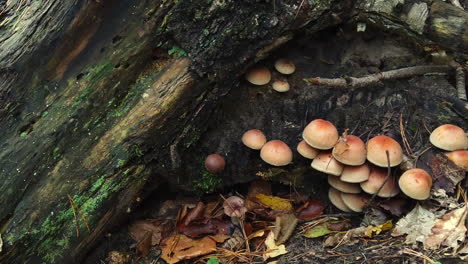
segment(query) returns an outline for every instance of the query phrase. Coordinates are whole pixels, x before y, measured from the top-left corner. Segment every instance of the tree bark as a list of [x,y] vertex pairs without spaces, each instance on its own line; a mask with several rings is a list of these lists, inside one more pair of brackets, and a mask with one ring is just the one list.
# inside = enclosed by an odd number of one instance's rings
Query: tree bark
[[[229,1],[112,1],[108,0],[74,1],[3,1],[0,37],[0,132],[0,231],[3,242],[0,255],[0,263],[78,263],[106,230],[122,221],[130,211],[138,206],[137,197],[143,197],[165,181],[188,190],[193,180],[200,176],[200,163],[214,139],[200,143],[203,139],[226,131],[227,126],[204,133],[215,125],[229,99],[251,98],[256,95],[244,91],[239,97],[236,91],[242,83],[239,78],[247,67],[262,59],[304,30],[311,34],[344,22],[362,18],[379,26],[390,25],[417,43],[435,42],[453,52],[456,58],[467,58],[466,13],[439,1],[427,2],[428,15],[415,30],[409,20],[393,16],[397,5],[376,10],[385,1]],[[230,168],[222,175],[225,185],[250,180],[255,174],[237,180],[238,173],[258,171],[259,167],[249,165],[245,159],[237,161],[227,160],[239,168]],[[225,137],[216,149],[237,158],[243,152],[238,148],[230,148],[228,143],[238,137],[239,128]],[[89,224],[91,232],[87,231],[78,209]],[[403,3],[407,11],[416,0]],[[78,208],[71,207],[69,195]],[[321,111],[312,111],[306,119]],[[316,95],[309,103],[322,98]],[[447,13],[453,20],[445,19]],[[80,236],[75,233],[78,225]],[[449,41],[453,37],[460,41]]]

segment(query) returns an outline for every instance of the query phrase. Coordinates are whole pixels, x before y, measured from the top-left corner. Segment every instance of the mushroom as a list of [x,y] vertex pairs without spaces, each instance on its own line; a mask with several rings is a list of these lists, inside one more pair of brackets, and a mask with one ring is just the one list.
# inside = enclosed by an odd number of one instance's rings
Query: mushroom
[[295,69],[295,65],[294,64],[291,60],[285,59],[279,59],[275,62],[274,66],[277,71],[283,74],[288,75],[294,73]]
[[252,129],[245,132],[242,137],[242,141],[244,145],[252,149],[256,150],[260,150],[266,142],[267,140],[264,134],[261,130],[256,129]]
[[340,178],[341,181],[351,183],[359,183],[368,180],[370,172],[370,169],[366,162],[362,165],[358,166],[345,166],[341,175]]
[[335,126],[331,122],[321,119],[315,119],[308,124],[305,128],[302,135],[304,140],[311,146],[317,149],[323,150],[327,150],[332,148],[337,143],[338,137],[338,132]]
[[403,193],[409,197],[418,200],[424,200],[429,198],[432,185],[432,178],[424,169],[415,168],[404,172],[401,176],[399,180],[399,186]]
[[291,150],[287,144],[282,141],[278,140],[271,140],[264,145],[261,149],[260,156],[262,160],[269,164],[276,166],[283,166],[287,165],[292,162],[293,155]]
[[269,83],[271,79],[271,74],[269,70],[265,67],[259,67],[251,69],[245,75],[246,80],[255,85],[264,85]]
[[308,159],[313,159],[319,154],[319,150],[316,149],[310,146],[303,140],[298,144],[297,149],[298,153],[304,157]]
[[366,147],[363,141],[359,137],[351,135],[347,135],[345,131],[339,139],[337,144],[333,147],[333,151],[332,153],[335,158],[340,162],[346,165],[351,165],[355,166],[364,164],[366,160]]
[[445,154],[453,163],[459,167],[463,168],[466,171],[468,171],[468,150],[456,150],[458,151],[453,151]]
[[429,139],[432,144],[438,148],[449,151],[459,150],[463,150],[468,148],[468,138],[463,129],[455,125],[449,124],[445,124],[440,126],[433,130],[431,134]]
[[347,193],[351,193],[356,194],[361,192],[361,188],[360,188],[359,184],[353,183],[347,183],[342,181],[337,177],[330,175],[328,175],[328,183],[334,188],[342,192]]
[[280,92],[285,92],[289,91],[290,87],[289,83],[287,81],[277,80],[273,82],[272,87],[275,91]]
[[[371,194],[375,194],[383,184],[387,175],[387,171],[383,168],[373,167],[371,170],[368,180],[364,182],[360,183],[361,188],[367,193]],[[396,185],[394,177],[391,175],[385,184],[377,195],[377,196],[382,197],[391,197],[396,196],[399,192],[398,186]]]
[[345,193],[341,193],[341,196],[342,200],[346,206],[355,212],[362,212],[364,208],[369,200],[369,195],[365,194],[357,194]]
[[367,143],[367,160],[377,166],[382,167],[387,167],[388,163],[386,153],[387,150],[389,154],[390,166],[393,167],[398,165],[402,162],[403,156],[402,148],[399,143],[390,137],[381,135],[382,136],[377,136],[371,139]]
[[209,172],[214,173],[219,173],[223,171],[225,167],[225,161],[223,157],[221,155],[217,154],[211,154],[207,156],[205,160],[205,167]]
[[341,194],[341,192],[331,187],[330,188],[328,194],[329,199],[333,205],[342,211],[347,212],[352,212],[352,210],[348,207],[346,205],[342,199]]
[[319,171],[329,174],[337,176],[340,176],[343,170],[343,164],[340,163],[334,159],[331,153],[332,152],[320,152],[311,163],[311,167]]

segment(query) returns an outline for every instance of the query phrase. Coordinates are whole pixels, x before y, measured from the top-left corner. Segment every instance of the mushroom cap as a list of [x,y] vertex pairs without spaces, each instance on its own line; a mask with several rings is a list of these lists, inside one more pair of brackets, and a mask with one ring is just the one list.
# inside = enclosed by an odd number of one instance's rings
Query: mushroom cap
[[351,193],[356,194],[361,192],[361,189],[359,184],[355,183],[349,183],[341,181],[339,178],[332,175],[328,175],[328,183],[334,188],[342,192],[347,193]]
[[311,146],[317,149],[326,150],[331,149],[337,143],[338,137],[338,132],[335,126],[331,122],[321,119],[315,119],[308,124],[305,128],[302,135],[304,140]]
[[283,74],[288,75],[294,73],[296,67],[292,61],[287,59],[279,59],[275,62],[274,66],[277,71]]
[[287,165],[291,162],[293,158],[293,154],[291,150],[287,144],[282,141],[278,140],[271,140],[264,145],[261,149],[260,156],[262,160],[271,165],[278,166],[283,166]]
[[334,159],[331,153],[332,152],[320,152],[314,159],[311,164],[311,167],[319,171],[329,174],[337,176],[340,176],[343,170],[343,164],[340,163]]
[[290,87],[289,83],[287,81],[277,80],[273,82],[272,87],[275,91],[280,92],[285,92],[289,91]]
[[359,194],[341,193],[341,197],[345,205],[353,211],[356,212],[362,212],[364,208],[369,200],[369,195],[365,194]]
[[297,150],[299,154],[308,159],[313,159],[318,155],[320,151],[310,146],[303,140],[299,142],[299,143],[297,146]]
[[[372,167],[369,176],[368,180],[360,183],[361,188],[367,193],[372,194],[376,193],[385,180],[387,174],[387,170],[382,168],[376,167]],[[399,192],[398,186],[395,182],[394,176],[390,176],[388,180],[380,191],[377,196],[386,198],[396,196]]]
[[352,210],[346,206],[344,202],[341,197],[341,192],[331,187],[330,188],[328,193],[328,197],[332,204],[336,207],[342,211],[347,212],[352,212]]
[[445,124],[440,126],[433,130],[429,138],[431,143],[435,146],[441,149],[449,151],[468,149],[468,138],[463,129],[455,125],[449,124]]
[[256,150],[260,150],[267,141],[266,137],[262,131],[257,129],[252,129],[245,132],[242,137],[242,141],[244,145],[252,149]]
[[214,173],[219,173],[223,171],[225,167],[225,161],[223,157],[220,155],[215,153],[207,156],[205,160],[205,167],[209,172]]
[[415,168],[404,172],[401,176],[399,180],[399,184],[400,188],[404,194],[411,198],[418,200],[424,200],[429,198],[432,185],[432,178],[424,169]]
[[366,148],[365,144],[359,137],[351,135],[345,135],[340,137],[337,144],[333,147],[333,151],[332,153],[335,158],[340,162],[346,165],[350,165],[355,166],[364,164],[366,160]]
[[264,85],[269,83],[271,79],[271,74],[269,70],[265,67],[258,67],[251,69],[247,72],[245,76],[246,80],[255,85]]
[[402,148],[399,143],[390,137],[381,135],[382,136],[377,136],[371,139],[367,143],[367,160],[377,166],[382,167],[387,167],[388,165],[386,153],[387,150],[389,152],[390,166],[393,167],[398,165],[402,162],[403,156]]
[[341,175],[340,178],[341,181],[351,183],[359,183],[368,180],[370,172],[370,169],[367,163],[362,164],[364,165],[356,166],[345,166]]
[[468,171],[468,150],[456,150],[458,151],[453,151],[445,154],[453,163],[459,167],[463,168],[466,171]]

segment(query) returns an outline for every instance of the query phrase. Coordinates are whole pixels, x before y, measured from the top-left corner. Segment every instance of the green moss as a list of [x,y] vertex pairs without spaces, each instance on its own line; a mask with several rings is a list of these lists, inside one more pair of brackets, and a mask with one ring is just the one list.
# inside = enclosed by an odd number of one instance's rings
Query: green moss
[[173,55],[178,58],[181,57],[187,57],[188,55],[188,53],[184,50],[181,48],[177,46],[173,46],[168,52],[168,55]]
[[121,168],[126,164],[126,160],[120,159],[118,159],[117,164],[117,168]]
[[220,178],[215,174],[208,172],[205,168],[200,174],[199,178],[193,181],[194,190],[201,193],[211,193],[218,189],[221,185],[222,182]]

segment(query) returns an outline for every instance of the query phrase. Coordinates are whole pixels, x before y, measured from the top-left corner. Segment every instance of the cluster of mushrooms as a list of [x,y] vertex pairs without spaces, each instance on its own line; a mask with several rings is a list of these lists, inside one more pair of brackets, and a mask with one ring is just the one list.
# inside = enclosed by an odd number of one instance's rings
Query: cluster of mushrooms
[[[247,81],[255,85],[259,85],[259,86],[268,84],[271,81],[272,75],[269,69],[265,67],[257,67],[248,71],[245,76]],[[280,73],[285,75],[289,75],[295,72],[296,67],[293,62],[287,59],[278,59],[274,64],[274,68]],[[289,91],[290,87],[289,83],[285,80],[275,80],[272,84],[273,89],[278,92],[285,92]]]
[[[346,212],[361,212],[372,195],[387,198],[394,197],[401,191],[409,197],[418,200],[424,200],[429,198],[432,185],[432,178],[424,169],[414,168],[405,171],[400,177],[397,184],[393,176],[388,174],[388,167],[397,167],[403,160],[404,154],[399,143],[390,137],[382,135],[371,138],[366,145],[358,136],[348,135],[346,130],[339,138],[338,130],[331,122],[321,119],[316,119],[309,123],[305,128],[302,135],[303,139],[297,146],[298,153],[304,157],[313,160],[311,164],[312,168],[328,174],[328,182],[331,186],[329,190],[329,200],[339,209]],[[435,129],[430,136],[430,141],[435,147],[452,152],[446,153],[447,157],[464,170],[468,170],[468,137],[460,127],[448,123]],[[260,156],[263,161],[274,166],[284,166],[290,164],[293,159],[293,154],[289,146],[281,140],[267,140],[263,132],[257,129],[253,129],[245,132],[242,137],[243,144],[251,149],[260,150]]]

